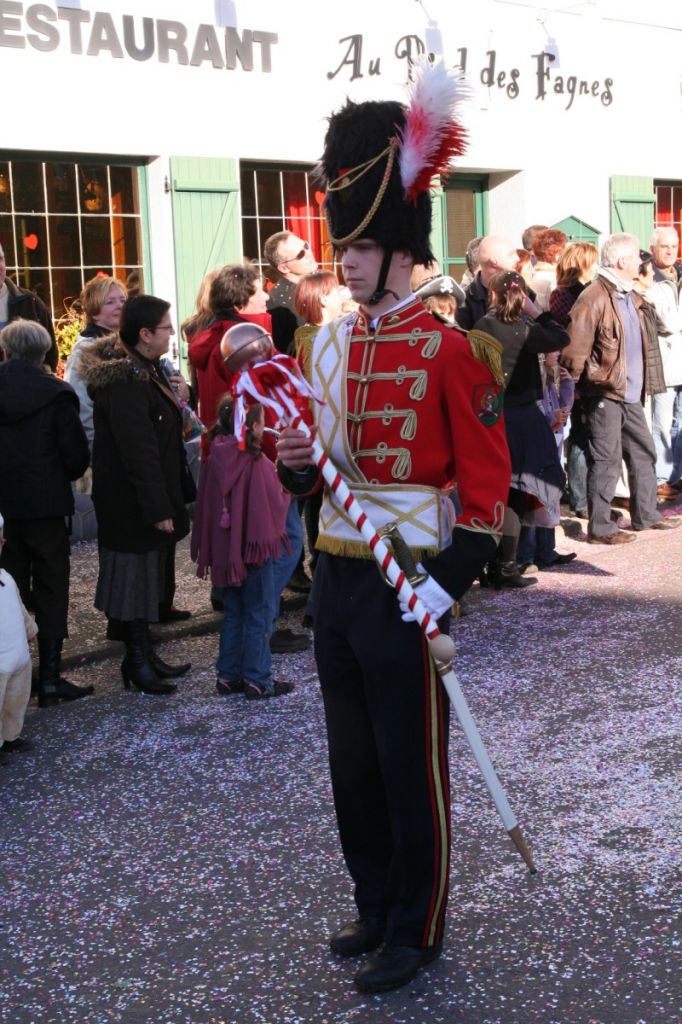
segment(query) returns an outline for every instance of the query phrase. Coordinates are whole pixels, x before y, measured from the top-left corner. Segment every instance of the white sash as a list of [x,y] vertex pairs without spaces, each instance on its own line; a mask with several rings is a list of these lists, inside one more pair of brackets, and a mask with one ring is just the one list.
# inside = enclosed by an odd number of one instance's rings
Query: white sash
[[[353,458],[347,434],[347,397],[346,382],[351,336],[356,317],[352,315],[337,320],[321,328],[314,338],[311,362],[311,373],[314,390],[325,402],[316,409],[318,436],[323,447],[365,511],[371,523],[378,530],[390,523],[397,523],[403,538],[415,556],[420,558],[437,553],[450,544],[455,519],[453,506],[445,491],[438,488],[411,484],[372,484],[364,476]],[[325,486],[319,525],[318,549],[352,557],[373,557],[367,544],[362,540],[353,523],[334,494]]]

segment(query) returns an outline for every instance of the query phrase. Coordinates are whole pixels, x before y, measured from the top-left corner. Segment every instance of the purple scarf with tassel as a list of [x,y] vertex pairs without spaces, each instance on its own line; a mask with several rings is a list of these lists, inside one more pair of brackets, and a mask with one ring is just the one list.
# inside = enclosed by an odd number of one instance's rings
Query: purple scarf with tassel
[[218,435],[212,444],[209,456],[201,471],[191,541],[191,557],[197,564],[197,575],[205,579],[210,572],[212,583],[218,587],[243,585],[249,567],[261,567],[268,559],[280,557],[282,542],[288,543],[285,527],[286,516],[291,498],[283,492],[273,463],[265,456],[255,458],[250,452],[240,450],[235,437]]

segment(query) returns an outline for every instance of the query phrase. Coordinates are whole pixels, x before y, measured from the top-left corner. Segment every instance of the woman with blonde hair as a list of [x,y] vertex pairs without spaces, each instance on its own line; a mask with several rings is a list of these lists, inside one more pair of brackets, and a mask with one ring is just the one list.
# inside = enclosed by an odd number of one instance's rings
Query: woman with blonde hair
[[93,403],[87,391],[86,383],[81,375],[81,360],[86,349],[100,338],[117,333],[120,324],[121,312],[127,297],[126,287],[123,283],[108,275],[98,274],[86,283],[81,293],[80,304],[86,320],[86,325],[77,340],[70,354],[65,367],[64,378],[74,389],[80,401],[80,416],[91,451],[94,437]]
[[570,311],[578,296],[593,279],[599,256],[598,248],[590,242],[577,241],[568,245],[560,256],[556,268],[556,287],[550,295],[549,308],[553,318],[563,326],[567,326]]

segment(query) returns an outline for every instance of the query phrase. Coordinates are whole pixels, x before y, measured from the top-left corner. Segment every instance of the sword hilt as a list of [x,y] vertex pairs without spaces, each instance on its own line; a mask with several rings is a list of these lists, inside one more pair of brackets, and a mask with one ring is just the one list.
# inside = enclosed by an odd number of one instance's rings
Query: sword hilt
[[417,567],[413,555],[401,534],[396,522],[388,523],[380,532],[391,543],[394,558],[410,584],[413,588],[417,586],[428,578],[428,574]]

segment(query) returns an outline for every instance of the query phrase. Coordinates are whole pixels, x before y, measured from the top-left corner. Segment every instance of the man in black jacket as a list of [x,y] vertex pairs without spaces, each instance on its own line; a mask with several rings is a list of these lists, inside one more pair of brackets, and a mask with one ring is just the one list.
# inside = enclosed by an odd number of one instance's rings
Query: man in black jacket
[[8,323],[20,318],[40,323],[48,332],[51,342],[50,348],[44,361],[54,372],[57,366],[58,354],[53,325],[48,309],[44,304],[32,291],[18,287],[14,282],[6,279],[6,265],[4,251],[0,243],[0,331]]
[[277,276],[277,281],[268,298],[267,308],[271,315],[273,340],[277,349],[281,352],[288,352],[292,348],[295,330],[302,324],[294,310],[294,294],[297,283],[304,277],[316,271],[318,265],[309,244],[291,232],[283,231],[269,237],[264,245],[264,255]]
[[7,361],[0,363],[0,511],[5,519],[5,544],[0,563],[16,581],[24,604],[33,606],[39,631],[39,702],[42,707],[91,694],[92,687],[81,688],[60,677],[61,650],[67,630],[70,562],[69,537],[65,518],[75,512],[71,481],[82,476],[90,462],[87,439],[79,417],[79,400],[71,387],[51,374],[43,364],[52,342],[46,329],[36,322],[18,320],[6,326],[0,334],[0,344]]
[[[469,330],[487,313],[489,304],[488,285],[493,276],[498,272],[516,270],[518,255],[515,248],[510,240],[499,236],[485,236],[481,241],[478,253],[480,269],[467,289],[465,301],[458,309],[456,315],[457,324],[465,330]],[[530,297],[534,299],[534,293],[529,292]]]

